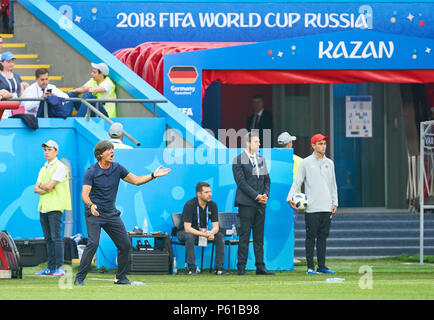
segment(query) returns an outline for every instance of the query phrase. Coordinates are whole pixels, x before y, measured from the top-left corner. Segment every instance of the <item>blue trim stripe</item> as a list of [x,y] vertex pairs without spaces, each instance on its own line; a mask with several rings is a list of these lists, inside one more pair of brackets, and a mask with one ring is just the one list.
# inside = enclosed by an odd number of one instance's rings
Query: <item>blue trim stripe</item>
[[[272,3],[359,3],[361,4],[372,3],[430,3],[434,2],[434,0],[426,0],[422,1],[414,0],[373,0],[357,1],[335,0],[270,0],[265,1],[263,0],[186,0],[145,0],[147,1],[139,0],[69,0],[69,2],[90,2],[94,3],[101,2],[138,2],[142,3],[147,2],[157,3],[159,2],[163,3],[167,2],[178,3],[261,3],[265,2]],[[63,0],[47,0],[51,3],[62,2],[66,2]]]

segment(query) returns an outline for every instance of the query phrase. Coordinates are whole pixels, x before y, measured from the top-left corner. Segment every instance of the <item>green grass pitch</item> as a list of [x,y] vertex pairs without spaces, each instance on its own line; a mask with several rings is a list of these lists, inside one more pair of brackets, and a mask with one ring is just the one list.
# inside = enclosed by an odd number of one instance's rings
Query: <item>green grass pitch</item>
[[[43,269],[45,265],[23,268],[23,279],[0,279],[0,300],[15,300],[46,299],[67,300],[71,299],[90,300],[130,300],[134,299],[153,300],[312,300],[316,299],[345,300],[391,300],[434,299],[434,264],[430,263],[404,262],[397,259],[385,258],[360,260],[342,259],[328,259],[328,266],[338,272],[334,275],[319,274],[307,276],[305,263],[295,264],[295,270],[278,272],[273,276],[257,276],[254,271],[249,271],[247,276],[238,276],[234,270],[230,275],[218,276],[211,274],[206,270],[195,276],[185,275],[182,269],[177,275],[128,275],[130,281],[143,282],[142,286],[122,286],[113,284],[114,273],[89,273],[82,288],[71,285],[78,267],[72,266],[73,277],[35,276],[34,273]],[[340,278],[346,281],[339,283],[327,283],[327,278]]]

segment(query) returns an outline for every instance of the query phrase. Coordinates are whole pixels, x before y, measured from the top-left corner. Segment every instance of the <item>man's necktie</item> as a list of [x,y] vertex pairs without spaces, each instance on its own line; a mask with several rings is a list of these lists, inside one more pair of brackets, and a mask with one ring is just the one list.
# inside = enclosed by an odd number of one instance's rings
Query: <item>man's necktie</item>
[[259,178],[259,169],[257,165],[256,158],[254,155],[252,156],[250,156],[250,158],[252,165],[254,174]]
[[258,129],[259,125],[260,117],[257,113],[255,116],[254,123],[254,127],[252,128],[257,129]]

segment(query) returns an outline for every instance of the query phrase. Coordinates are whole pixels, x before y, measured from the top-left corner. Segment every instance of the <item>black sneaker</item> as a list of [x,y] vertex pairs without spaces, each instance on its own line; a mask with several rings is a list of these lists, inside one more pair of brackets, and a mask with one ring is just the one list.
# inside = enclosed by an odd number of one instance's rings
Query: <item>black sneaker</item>
[[74,282],[74,285],[77,286],[83,286],[84,284],[82,279],[80,279],[76,278]]
[[229,275],[230,273],[228,271],[221,269],[217,269],[215,272],[216,275]]
[[129,280],[126,278],[122,278],[124,279],[120,279],[116,281],[114,281],[114,284],[119,285],[129,285],[131,284]]

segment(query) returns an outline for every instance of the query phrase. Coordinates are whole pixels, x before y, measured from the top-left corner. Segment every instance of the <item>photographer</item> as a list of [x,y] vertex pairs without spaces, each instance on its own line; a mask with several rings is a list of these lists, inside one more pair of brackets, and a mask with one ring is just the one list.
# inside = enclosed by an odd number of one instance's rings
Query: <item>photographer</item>
[[[36,82],[31,85],[25,89],[23,93],[22,98],[34,98],[38,99],[45,98],[49,96],[56,96],[62,98],[68,98],[68,95],[60,90],[56,86],[49,83],[49,71],[44,68],[40,68],[35,71]],[[22,103],[25,109],[25,114],[33,114],[36,118],[41,102],[39,101],[23,101]]]

